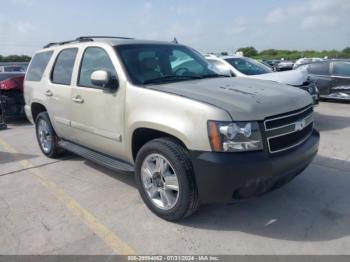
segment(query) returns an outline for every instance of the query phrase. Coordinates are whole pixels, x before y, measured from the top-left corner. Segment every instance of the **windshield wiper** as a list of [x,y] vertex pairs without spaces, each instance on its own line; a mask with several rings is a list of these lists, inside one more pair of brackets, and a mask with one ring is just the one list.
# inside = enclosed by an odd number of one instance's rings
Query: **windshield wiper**
[[224,77],[229,77],[231,76],[220,74],[206,74],[208,75],[204,75],[200,77],[201,79],[208,78]]
[[199,76],[181,75],[166,75],[168,76],[164,76],[152,79],[147,80],[142,83],[144,84],[148,84],[164,82],[178,80],[196,79],[200,79],[203,77]]

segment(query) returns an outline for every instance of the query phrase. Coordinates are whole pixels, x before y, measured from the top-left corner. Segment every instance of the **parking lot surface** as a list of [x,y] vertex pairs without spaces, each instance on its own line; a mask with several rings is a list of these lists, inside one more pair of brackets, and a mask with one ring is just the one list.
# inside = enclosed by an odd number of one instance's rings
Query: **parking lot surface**
[[350,180],[350,104],[322,102],[316,109],[315,120],[316,126],[321,133],[321,142],[318,156],[304,172],[289,184],[276,191],[260,197],[228,205],[216,205],[204,206],[193,216],[177,223],[166,222],[152,214],[143,203],[138,193],[132,176],[118,174],[74,155],[70,153],[58,160],[48,159],[42,155],[36,141],[34,127],[27,123],[18,122],[10,124],[8,129],[0,132],[0,254],[7,254],[170,254],[350,254],[350,200],[349,196]]

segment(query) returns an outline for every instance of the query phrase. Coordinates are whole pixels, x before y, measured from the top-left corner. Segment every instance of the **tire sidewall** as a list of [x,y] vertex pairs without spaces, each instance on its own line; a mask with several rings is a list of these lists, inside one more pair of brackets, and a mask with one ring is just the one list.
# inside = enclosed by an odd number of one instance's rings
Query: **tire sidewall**
[[[40,148],[43,154],[49,157],[53,157],[55,151],[56,141],[56,135],[51,124],[49,117],[47,112],[42,112],[37,116],[35,124],[36,133],[36,137]],[[52,144],[51,149],[49,152],[45,152],[42,147],[39,137],[38,131],[38,127],[39,121],[45,121],[48,125],[50,134],[52,137]]]
[[[143,200],[150,210],[157,215],[167,220],[176,220],[183,217],[186,213],[190,202],[189,196],[190,190],[187,171],[181,164],[176,157],[167,146],[160,143],[154,142],[150,142],[143,147],[140,151],[136,158],[135,173],[135,177],[138,188],[141,196]],[[176,173],[179,184],[179,194],[177,202],[174,207],[168,210],[164,210],[155,206],[152,202],[144,188],[143,185],[141,173],[141,168],[144,160],[151,154],[158,154],[162,156],[168,160]]]

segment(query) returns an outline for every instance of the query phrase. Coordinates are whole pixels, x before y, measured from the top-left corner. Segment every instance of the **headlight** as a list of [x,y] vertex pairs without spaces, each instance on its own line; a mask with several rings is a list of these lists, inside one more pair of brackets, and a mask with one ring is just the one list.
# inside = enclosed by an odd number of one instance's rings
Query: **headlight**
[[210,143],[213,151],[220,152],[234,152],[251,151],[260,150],[263,148],[261,134],[259,128],[258,122],[228,122],[208,121],[208,130]]

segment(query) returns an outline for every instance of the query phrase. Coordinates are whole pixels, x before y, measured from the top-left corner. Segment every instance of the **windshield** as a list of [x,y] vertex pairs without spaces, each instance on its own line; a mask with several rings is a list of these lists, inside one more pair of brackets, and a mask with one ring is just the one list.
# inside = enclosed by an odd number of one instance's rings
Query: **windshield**
[[269,67],[253,59],[247,58],[226,58],[228,59],[224,59],[229,63],[236,69],[240,72],[246,75],[256,75],[274,72]]
[[4,72],[22,72],[26,71],[21,67],[15,66],[6,66],[8,67],[4,67]]
[[215,70],[201,55],[187,47],[179,45],[155,44],[131,44],[129,45],[125,45],[115,46],[116,50],[120,57],[130,78],[134,84],[140,85],[149,84],[159,84],[169,82],[184,81],[194,79],[200,79],[210,77],[219,77],[220,75],[213,70]]

